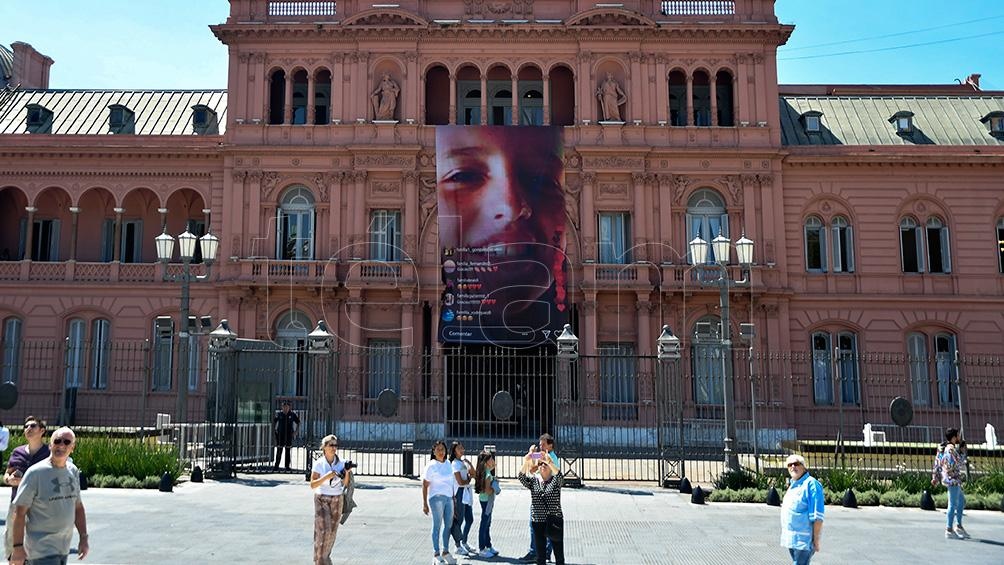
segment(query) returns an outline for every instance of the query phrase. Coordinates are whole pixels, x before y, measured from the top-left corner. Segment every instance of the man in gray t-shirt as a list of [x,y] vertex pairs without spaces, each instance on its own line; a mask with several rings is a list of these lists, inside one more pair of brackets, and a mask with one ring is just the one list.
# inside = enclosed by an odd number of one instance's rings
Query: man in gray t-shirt
[[29,468],[23,476],[13,503],[16,508],[12,525],[14,553],[10,557],[10,565],[33,565],[66,564],[75,526],[80,536],[78,547],[79,558],[83,559],[89,551],[85,513],[80,494],[78,469],[68,460],[75,446],[75,434],[68,428],[64,427],[54,431],[50,439],[50,457]]

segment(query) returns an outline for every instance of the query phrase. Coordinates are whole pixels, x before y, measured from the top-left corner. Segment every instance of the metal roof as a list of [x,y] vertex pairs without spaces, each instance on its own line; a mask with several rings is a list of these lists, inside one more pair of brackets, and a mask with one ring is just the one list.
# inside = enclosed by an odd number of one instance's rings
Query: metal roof
[[[995,93],[991,95],[950,96],[780,96],[780,110],[783,145],[891,145],[1004,146],[1004,139],[990,135],[987,126],[979,121],[992,111],[1004,111],[1004,95]],[[913,112],[914,134],[897,134],[896,127],[887,120],[899,111]],[[808,110],[822,112],[820,133],[807,134],[799,117]]]
[[126,107],[135,114],[135,135],[197,135],[193,125],[192,106],[204,105],[216,113],[219,134],[225,133],[227,96],[227,90],[17,90],[0,106],[0,134],[30,134],[27,125],[27,105],[39,104],[54,114],[50,133],[58,135],[95,135],[110,134],[109,119],[109,106],[118,104]]
[[12,77],[13,67],[13,51],[6,45],[0,43],[0,89],[6,86]]

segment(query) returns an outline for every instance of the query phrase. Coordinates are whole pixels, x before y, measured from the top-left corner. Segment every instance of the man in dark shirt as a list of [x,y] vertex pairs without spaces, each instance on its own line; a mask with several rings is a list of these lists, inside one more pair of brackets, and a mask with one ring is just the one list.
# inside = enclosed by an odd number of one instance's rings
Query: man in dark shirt
[[279,469],[281,459],[283,451],[285,452],[285,469],[289,470],[291,467],[291,447],[293,439],[297,433],[300,422],[300,420],[296,413],[291,410],[291,405],[289,401],[283,401],[281,405],[281,411],[277,413],[274,419],[274,428],[276,439],[276,450],[275,469]]

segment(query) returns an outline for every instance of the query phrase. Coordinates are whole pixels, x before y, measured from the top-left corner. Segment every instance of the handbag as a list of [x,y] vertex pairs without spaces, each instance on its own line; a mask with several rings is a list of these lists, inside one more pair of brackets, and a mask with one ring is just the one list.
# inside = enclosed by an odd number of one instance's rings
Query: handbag
[[493,479],[491,483],[491,486],[495,494],[496,495],[497,495],[501,493],[501,488],[498,479]]

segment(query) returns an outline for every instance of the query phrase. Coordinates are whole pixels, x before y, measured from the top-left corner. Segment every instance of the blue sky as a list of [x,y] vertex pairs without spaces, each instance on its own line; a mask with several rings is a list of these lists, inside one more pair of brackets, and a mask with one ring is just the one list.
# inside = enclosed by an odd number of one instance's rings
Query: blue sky
[[[793,38],[779,53],[779,81],[783,83],[950,83],[973,72],[983,73],[983,89],[1004,89],[1004,2],[996,0],[777,0],[776,10],[782,22],[797,25]],[[51,73],[52,88],[226,88],[227,50],[208,30],[208,25],[224,21],[230,4],[225,0],[0,0],[0,41],[8,45],[15,41],[27,42],[56,61]],[[932,42],[942,43],[881,51],[874,50]],[[866,53],[820,57],[848,51],[871,51]],[[900,35],[864,41],[857,40],[892,34]]]

